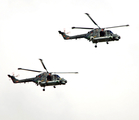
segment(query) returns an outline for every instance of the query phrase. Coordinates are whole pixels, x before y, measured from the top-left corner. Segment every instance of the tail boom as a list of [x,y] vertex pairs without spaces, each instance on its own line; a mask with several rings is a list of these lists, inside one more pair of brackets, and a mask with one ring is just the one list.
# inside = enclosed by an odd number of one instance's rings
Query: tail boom
[[12,79],[13,83],[23,83],[30,82],[35,82],[33,81],[34,79],[35,78],[31,78],[19,80],[15,78],[15,76],[8,75],[8,77],[10,77]]
[[65,40],[72,39],[85,38],[86,38],[86,34],[77,35],[73,36],[69,36],[64,33],[65,32],[58,31],[60,35],[61,34]]

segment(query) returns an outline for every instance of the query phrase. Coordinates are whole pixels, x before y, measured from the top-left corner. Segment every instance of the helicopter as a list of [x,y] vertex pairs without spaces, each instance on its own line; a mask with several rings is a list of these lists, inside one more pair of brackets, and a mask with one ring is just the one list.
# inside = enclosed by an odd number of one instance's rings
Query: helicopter
[[52,87],[56,88],[56,85],[65,85],[67,83],[67,79],[66,81],[63,77],[62,79],[59,75],[56,74],[78,74],[78,72],[48,72],[48,71],[45,66],[42,60],[43,59],[39,59],[42,64],[43,68],[47,71],[45,72],[35,70],[20,68],[17,69],[19,70],[23,70],[35,72],[41,73],[35,77],[31,78],[24,79],[20,80],[16,79],[14,75],[13,76],[9,75],[7,76],[10,77],[12,79],[13,83],[21,83],[32,82],[36,83],[37,87],[39,84],[42,88],[43,86],[43,91],[45,91],[45,87],[48,86],[54,86]]
[[97,43],[102,42],[106,42],[108,45],[110,41],[118,41],[121,37],[119,35],[115,34],[111,31],[109,30],[104,30],[107,29],[111,28],[124,27],[129,26],[128,24],[126,25],[115,26],[111,27],[107,27],[103,28],[99,27],[97,23],[92,19],[88,13],[85,13],[98,28],[94,28],[78,27],[72,27],[72,29],[91,29],[91,31],[87,32],[89,33],[72,36],[69,36],[65,34],[67,33],[59,31],[58,30],[59,34],[61,34],[65,40],[74,39],[84,38],[88,40],[90,41],[88,42],[92,41],[92,43],[95,43],[95,48],[97,47]]

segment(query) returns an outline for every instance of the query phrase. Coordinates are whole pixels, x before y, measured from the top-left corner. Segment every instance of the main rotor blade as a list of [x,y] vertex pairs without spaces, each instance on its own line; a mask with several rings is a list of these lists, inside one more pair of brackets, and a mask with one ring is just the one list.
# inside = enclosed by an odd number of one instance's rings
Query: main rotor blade
[[52,72],[50,73],[59,74],[78,74],[78,72]]
[[18,68],[18,70],[24,70],[34,72],[41,72],[43,71],[32,70],[30,69]]
[[72,29],[93,29],[95,28],[91,28],[81,27],[72,27]]
[[45,70],[48,72],[44,64],[42,59],[39,59],[41,62]]
[[128,24],[126,25],[115,26],[109,27],[105,27],[104,29],[114,28],[121,27],[128,27],[129,25]]
[[100,28],[97,24],[90,16],[88,13],[85,13],[92,21],[98,28]]

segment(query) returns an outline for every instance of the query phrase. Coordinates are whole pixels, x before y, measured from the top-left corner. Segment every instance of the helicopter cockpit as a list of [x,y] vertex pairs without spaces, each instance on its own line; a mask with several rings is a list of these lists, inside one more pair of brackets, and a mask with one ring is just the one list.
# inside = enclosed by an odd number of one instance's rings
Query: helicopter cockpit
[[53,80],[60,80],[60,76],[55,74],[53,76],[52,74]]
[[109,30],[104,30],[106,31],[103,30],[101,31],[100,32],[100,37],[108,36],[112,36],[113,32]]
[[107,36],[111,36],[113,33],[113,32],[109,30],[105,31],[107,32]]
[[56,80],[60,80],[60,76],[55,74],[51,75],[50,73],[48,76],[47,74],[47,80],[49,81]]

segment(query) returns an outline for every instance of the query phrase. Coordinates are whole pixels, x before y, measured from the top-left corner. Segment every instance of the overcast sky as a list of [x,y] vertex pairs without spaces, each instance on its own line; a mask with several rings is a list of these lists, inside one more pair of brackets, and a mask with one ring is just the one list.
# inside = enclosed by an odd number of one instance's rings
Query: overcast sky
[[[138,4],[139,4],[138,0],[114,0],[116,1],[108,0],[31,0],[0,0],[0,79],[0,119],[3,120],[60,120],[139,120],[139,53],[139,40],[138,36],[139,30],[139,20],[138,13],[139,9]],[[98,47],[96,49],[93,44],[85,39],[74,40],[68,41],[64,41],[61,35],[57,31],[66,29],[66,32],[70,32],[69,35],[79,34],[88,32],[88,30],[72,30],[71,26],[88,27],[96,27],[88,17],[83,13],[89,13],[90,15],[100,27],[106,27],[129,24],[131,27],[116,28],[110,29],[122,37],[119,41],[111,42],[107,45],[106,43],[98,43]],[[44,93],[41,87],[37,86],[33,83],[19,84],[13,84],[11,80],[7,77],[7,74],[12,74],[19,75],[18,79],[33,77],[37,75],[37,73],[16,70],[19,67],[31,69],[43,70],[43,67],[38,59],[42,58],[48,71],[76,71],[80,74],[72,75],[59,75],[64,78],[69,82],[64,86],[59,86],[55,89],[52,87],[46,87],[46,91]]]

